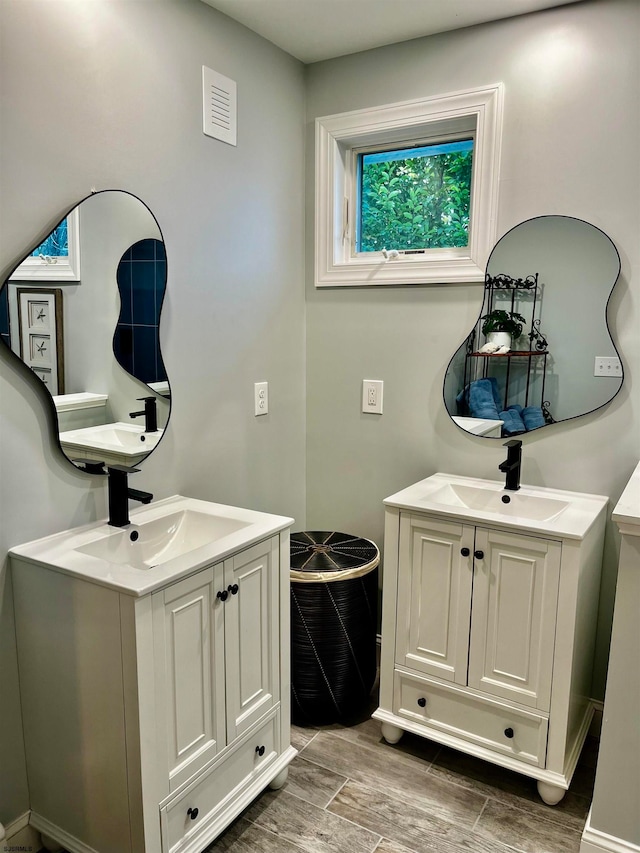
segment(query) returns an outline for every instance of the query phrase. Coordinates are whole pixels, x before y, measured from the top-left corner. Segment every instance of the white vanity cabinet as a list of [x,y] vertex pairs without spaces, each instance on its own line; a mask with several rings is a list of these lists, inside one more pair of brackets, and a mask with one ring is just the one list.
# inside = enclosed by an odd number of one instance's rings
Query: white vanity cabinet
[[143,594],[95,580],[38,563],[25,545],[12,551],[12,560],[21,691],[33,826],[74,853],[199,853],[268,785],[282,786],[295,749],[290,746],[289,697],[289,532],[282,528],[266,538]]
[[268,540],[151,595],[157,693],[156,712],[159,723],[156,728],[164,733],[156,747],[166,754],[166,766],[171,792],[203,769],[223,749],[274,708],[279,700],[279,636],[277,566],[278,540]]
[[572,531],[526,519],[456,507],[439,506],[428,498],[428,488],[410,489],[386,500],[380,706],[373,716],[383,722],[382,735],[392,744],[407,730],[536,778],[541,796],[550,804],[559,802],[568,786],[591,721],[590,682],[596,623],[606,499],[590,495],[591,517],[583,520],[578,539]]
[[561,548],[560,543],[403,512],[400,521],[400,565],[406,568],[398,575],[398,611],[409,614],[408,620],[399,625],[397,633],[396,663],[402,667],[545,711],[549,710],[552,662]]

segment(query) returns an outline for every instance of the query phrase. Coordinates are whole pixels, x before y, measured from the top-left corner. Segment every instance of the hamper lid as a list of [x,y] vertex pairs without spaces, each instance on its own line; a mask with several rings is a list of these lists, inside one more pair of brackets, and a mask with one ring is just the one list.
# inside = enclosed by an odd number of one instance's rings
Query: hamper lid
[[304,531],[290,534],[290,579],[297,582],[340,581],[365,575],[379,564],[379,551],[376,545],[370,540],[339,532]]

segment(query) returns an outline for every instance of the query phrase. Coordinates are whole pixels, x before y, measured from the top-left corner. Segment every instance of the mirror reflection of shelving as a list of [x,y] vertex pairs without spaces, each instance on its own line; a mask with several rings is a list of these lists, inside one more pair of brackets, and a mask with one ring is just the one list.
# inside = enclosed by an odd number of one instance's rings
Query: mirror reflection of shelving
[[[458,396],[458,415],[473,418],[490,416],[503,421],[502,435],[510,435],[536,428],[554,422],[545,397],[545,380],[549,353],[547,340],[540,327],[542,292],[538,274],[534,273],[523,278],[515,279],[505,274],[486,276],[483,309],[479,320],[467,339],[463,365],[462,390]],[[515,317],[513,338],[505,331],[507,341],[496,351],[489,351],[493,346],[487,344],[491,337],[489,318],[497,313],[509,318]]]

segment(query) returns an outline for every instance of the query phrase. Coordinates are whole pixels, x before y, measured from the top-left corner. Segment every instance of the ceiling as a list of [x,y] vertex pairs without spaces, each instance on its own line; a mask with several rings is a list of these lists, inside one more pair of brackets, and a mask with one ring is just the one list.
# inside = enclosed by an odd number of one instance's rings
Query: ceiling
[[239,22],[306,64],[389,44],[553,7],[563,6],[580,0],[202,0]]

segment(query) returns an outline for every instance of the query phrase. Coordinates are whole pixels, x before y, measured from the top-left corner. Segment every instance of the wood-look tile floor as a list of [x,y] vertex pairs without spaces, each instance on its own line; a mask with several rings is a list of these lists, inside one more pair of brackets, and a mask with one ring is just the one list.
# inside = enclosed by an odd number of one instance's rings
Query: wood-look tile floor
[[380,735],[380,724],[369,717],[374,705],[351,725],[335,725],[313,728],[292,727],[292,744],[300,751],[290,766],[287,784],[278,791],[265,791],[206,851],[212,853],[413,853],[577,853],[592,794],[598,741],[592,737],[587,740],[569,792],[557,807],[546,806],[538,797],[535,781],[407,733],[395,747],[387,744]]

